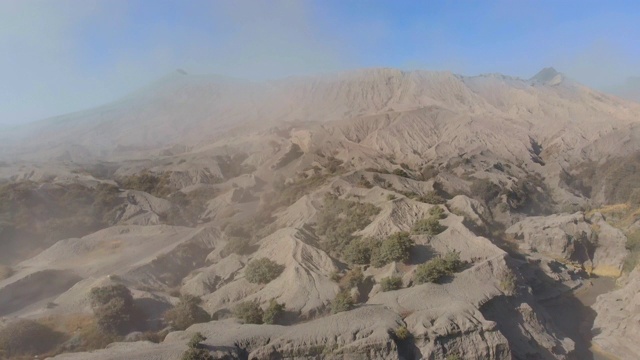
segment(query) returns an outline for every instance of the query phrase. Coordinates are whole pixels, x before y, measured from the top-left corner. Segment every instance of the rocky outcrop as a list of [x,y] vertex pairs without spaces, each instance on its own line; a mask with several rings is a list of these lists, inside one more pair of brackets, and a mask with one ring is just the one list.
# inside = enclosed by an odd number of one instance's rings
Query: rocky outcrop
[[450,355],[457,355],[461,358],[475,359],[479,358],[496,359],[526,358],[538,354],[545,354],[546,358],[555,359],[568,359],[574,348],[573,341],[556,331],[544,311],[535,305],[532,298],[512,296],[513,289],[506,289],[502,281],[512,272],[507,266],[503,255],[476,264],[471,268],[455,276],[451,281],[440,284],[424,284],[397,291],[380,293],[371,298],[367,303],[374,304],[383,304],[406,316],[404,320],[414,339],[416,350],[414,358],[443,359]]
[[555,259],[559,259],[580,264],[586,270],[595,274],[609,276],[619,276],[622,269],[623,262],[628,252],[625,248],[626,238],[622,232],[608,224],[602,215],[597,213],[588,219],[583,212],[573,214],[564,214],[529,217],[509,227],[506,232],[517,244],[520,250],[529,253],[538,253]]
[[599,349],[625,360],[637,359],[640,352],[640,268],[637,268],[627,276],[619,280],[620,288],[609,293],[603,294],[598,297],[593,308],[597,313],[593,326],[593,342]]
[[233,320],[216,321],[192,326],[186,332],[171,332],[161,344],[152,344],[148,342],[118,343],[110,345],[108,349],[88,353],[64,354],[53,358],[59,360],[114,360],[137,359],[172,360],[177,359],[186,348],[187,340],[196,332],[200,332],[208,339],[203,343],[218,359],[248,359],[263,360],[289,358],[294,359],[359,359],[394,360],[400,358],[399,352],[406,351],[394,339],[393,330],[404,324],[399,315],[381,306],[365,306],[352,310],[305,323],[287,327],[275,325],[242,325]]

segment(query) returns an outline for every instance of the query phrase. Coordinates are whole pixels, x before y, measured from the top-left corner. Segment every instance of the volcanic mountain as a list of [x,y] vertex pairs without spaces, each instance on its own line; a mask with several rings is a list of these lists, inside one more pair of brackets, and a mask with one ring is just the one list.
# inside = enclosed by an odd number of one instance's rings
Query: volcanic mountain
[[[637,338],[620,339],[618,335],[635,324],[619,322],[608,304],[637,287],[640,228],[640,105],[583,86],[551,68],[546,68],[528,80],[493,73],[468,77],[445,72],[368,69],[335,74],[257,82],[177,71],[116,102],[95,109],[48,119],[2,133],[0,152],[0,313],[6,325],[0,341],[25,320],[47,325],[60,334],[60,341],[28,355],[50,354],[62,359],[175,359],[188,350],[188,339],[198,331],[207,337],[198,348],[224,359],[332,358],[403,359],[458,359],[592,358],[599,349],[623,357],[636,353]],[[619,276],[625,288],[599,297],[592,309],[586,298],[611,290],[609,285]],[[123,318],[124,304],[131,304],[125,318],[135,319],[110,328],[104,312]],[[96,293],[124,297],[100,305]],[[279,317],[245,318],[248,309]],[[86,353],[110,343],[109,348]]]

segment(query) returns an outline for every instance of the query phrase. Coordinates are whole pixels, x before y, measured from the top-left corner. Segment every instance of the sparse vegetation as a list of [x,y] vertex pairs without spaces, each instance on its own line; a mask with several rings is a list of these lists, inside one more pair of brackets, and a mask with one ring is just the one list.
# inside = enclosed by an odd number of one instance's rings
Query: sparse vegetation
[[266,324],[277,324],[281,322],[285,309],[285,305],[276,301],[276,299],[271,299],[267,308],[263,315],[262,321]]
[[281,265],[267,258],[262,258],[252,261],[246,266],[245,273],[246,280],[252,283],[265,284],[270,282],[276,278],[283,272],[284,266]]
[[359,286],[364,280],[364,274],[359,266],[357,266],[345,274],[345,276],[341,279],[340,283],[341,283],[343,288],[348,289]]
[[31,181],[23,181],[0,185],[0,261],[12,261],[31,255],[34,250],[40,250],[61,239],[73,237],[80,237],[110,225],[110,221],[114,218],[116,209],[122,200],[118,196],[119,188],[106,184],[99,184],[92,188],[77,184],[41,186]]
[[395,175],[402,177],[409,178],[410,178],[410,176],[405,170],[401,168],[396,168],[398,169],[394,169],[392,173]]
[[335,314],[340,312],[347,311],[353,309],[355,302],[349,290],[341,290],[336,296],[331,303],[331,311]]
[[402,278],[401,278],[397,276],[392,276],[388,277],[382,278],[380,283],[382,291],[384,292],[397,290],[401,288],[402,288]]
[[517,284],[517,280],[516,277],[510,272],[506,272],[502,277],[500,281],[500,286],[503,291],[509,294],[512,294],[516,289]]
[[422,284],[427,282],[438,283],[445,277],[453,274],[461,269],[463,264],[461,260],[458,252],[452,251],[445,254],[445,256],[434,259],[418,266],[416,270],[414,279],[417,284]]
[[201,300],[198,296],[186,295],[181,296],[180,301],[172,308],[166,311],[164,315],[165,321],[171,325],[176,330],[185,330],[190,326],[197,323],[202,323],[210,321],[210,317],[208,313],[200,307]]
[[420,220],[415,223],[412,230],[415,234],[419,234],[436,235],[441,233],[448,228],[440,224],[437,218],[430,217],[425,219]]
[[9,324],[0,330],[0,358],[6,359],[15,358],[22,356],[33,356],[43,354],[52,350],[64,340],[64,334],[55,331],[51,328],[33,320],[22,319]]
[[233,312],[235,317],[241,320],[247,324],[263,324],[264,312],[257,301],[246,301],[239,304],[235,307]]
[[484,178],[480,179],[475,179],[472,183],[470,188],[471,192],[471,197],[477,198],[489,205],[495,204],[499,195],[501,190],[499,186],[494,183],[491,180]]
[[626,247],[630,252],[625,259],[623,267],[623,271],[629,272],[633,271],[640,262],[640,230],[637,230],[627,235]]
[[199,332],[195,333],[188,343],[188,349],[182,354],[181,360],[215,360],[214,356],[211,355],[209,351],[204,348],[201,343],[208,339]]
[[160,198],[164,198],[177,190],[170,185],[169,178],[171,174],[168,171],[159,175],[154,174],[148,171],[145,171],[140,173],[121,177],[116,180],[119,186],[124,189],[143,191]]
[[340,199],[334,195],[327,195],[324,200],[324,205],[322,209],[319,213],[315,229],[317,234],[324,237],[322,244],[324,249],[334,254],[342,254],[345,249],[355,238],[353,233],[362,229],[368,225],[379,212],[379,208],[371,204],[362,203]]

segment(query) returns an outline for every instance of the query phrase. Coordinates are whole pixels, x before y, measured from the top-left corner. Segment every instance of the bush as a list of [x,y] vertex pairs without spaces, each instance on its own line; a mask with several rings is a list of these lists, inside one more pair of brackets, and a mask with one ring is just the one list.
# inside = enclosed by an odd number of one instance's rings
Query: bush
[[436,235],[441,233],[448,228],[440,224],[437,218],[432,217],[420,220],[415,223],[413,227],[413,232],[417,234],[421,234]]
[[267,258],[262,258],[255,260],[251,261],[246,267],[245,272],[245,276],[247,280],[251,283],[265,284],[275,279],[283,272],[284,266],[278,264],[271,260]]
[[460,259],[458,252],[453,251],[448,253],[443,257],[437,258],[420,265],[417,267],[414,280],[418,284],[429,282],[434,283],[439,283],[443,277],[451,275],[460,269],[463,264]]
[[513,293],[516,289],[516,278],[512,273],[508,272],[502,278],[500,282],[500,285],[501,289],[507,293]]
[[402,286],[402,280],[400,277],[394,276],[390,276],[392,277],[386,277],[382,279],[380,283],[382,291],[384,292],[396,290],[400,289]]
[[264,313],[262,319],[263,323],[268,324],[277,324],[282,321],[282,317],[285,309],[285,305],[277,302],[276,299],[271,299],[269,305],[267,309]]
[[115,285],[110,285],[91,289],[89,297],[91,305],[97,320],[97,327],[102,331],[107,333],[124,335],[131,331],[139,325],[142,319],[141,314],[135,305],[131,293],[128,288],[120,284]]
[[351,270],[341,279],[341,283],[342,283],[344,288],[351,288],[359,286],[364,280],[364,275],[360,267],[356,267]]
[[351,264],[361,265],[365,265],[370,263],[371,259],[371,242],[374,240],[369,240],[355,239],[345,248],[343,257],[345,261]]
[[624,271],[629,272],[633,271],[640,261],[640,229],[634,232],[627,235],[627,241],[625,245],[626,249],[630,252],[625,259],[623,266]]
[[201,342],[208,339],[199,332],[195,333],[188,343],[188,348],[182,356],[181,360],[212,360],[216,359],[210,354],[210,352],[203,348]]
[[343,290],[339,292],[331,303],[331,311],[335,314],[340,312],[347,311],[353,309],[355,303],[352,296],[348,290]]
[[247,324],[263,324],[264,311],[260,307],[258,301],[247,301],[239,304],[235,307],[233,312],[236,317],[242,321]]
[[400,232],[392,235],[380,243],[380,245],[372,250],[372,264],[377,267],[380,267],[392,262],[408,261],[410,255],[411,249],[414,243],[408,232]]
[[438,192],[434,191],[430,191],[425,194],[425,195],[417,197],[416,200],[417,200],[424,203],[433,204],[442,204],[446,203],[446,201]]
[[447,215],[442,207],[438,206],[434,206],[436,207],[432,207],[429,211],[430,216],[436,219],[443,219],[447,218]]
[[411,337],[411,333],[409,331],[406,326],[399,326],[398,328],[394,329],[394,335],[397,340],[402,341],[409,339]]
[[190,295],[184,295],[174,307],[166,311],[163,318],[176,330],[184,330],[194,324],[207,322],[211,320],[209,314],[199,306],[201,298]]
[[42,324],[32,320],[18,320],[8,325],[0,330],[0,358],[11,358],[21,356],[32,356],[42,354],[53,349],[64,340],[63,334],[59,333],[48,327]]

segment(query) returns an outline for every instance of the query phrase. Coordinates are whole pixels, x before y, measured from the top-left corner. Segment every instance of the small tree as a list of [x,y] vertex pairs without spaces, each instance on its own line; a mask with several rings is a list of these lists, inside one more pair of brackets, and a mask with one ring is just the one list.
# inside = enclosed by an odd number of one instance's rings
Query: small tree
[[278,277],[282,272],[285,267],[267,258],[261,258],[256,260],[251,261],[246,267],[245,272],[245,276],[248,281],[252,283],[266,284]]
[[382,291],[384,292],[396,290],[400,289],[402,286],[402,280],[400,277],[394,276],[390,276],[392,277],[386,277],[382,279],[380,283]]
[[172,308],[166,311],[164,315],[165,320],[176,330],[184,330],[196,323],[202,323],[210,321],[210,317],[208,313],[199,306],[202,300],[198,297],[190,295],[183,295],[178,303]]
[[280,322],[285,309],[285,305],[277,302],[276,299],[271,299],[269,305],[267,309],[264,313],[262,319],[265,324],[276,324]]
[[203,336],[200,332],[195,333],[188,343],[188,348],[183,354],[181,360],[214,360],[215,358],[211,355],[209,351],[203,348],[201,342],[206,340],[207,338]]
[[331,310],[333,314],[337,313],[350,310],[354,307],[355,302],[352,296],[348,290],[343,290],[339,292],[331,303]]
[[142,320],[141,314],[135,305],[131,293],[127,287],[120,284],[92,288],[89,295],[91,306],[97,319],[97,325],[100,330],[107,333],[123,335],[129,332],[137,326]]
[[234,311],[234,315],[245,323],[250,324],[263,324],[263,319],[264,313],[257,301],[247,301],[239,304],[235,307]]

